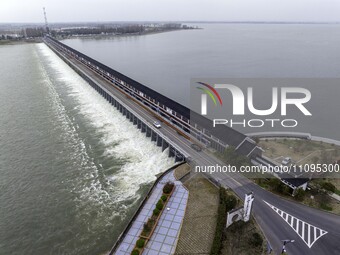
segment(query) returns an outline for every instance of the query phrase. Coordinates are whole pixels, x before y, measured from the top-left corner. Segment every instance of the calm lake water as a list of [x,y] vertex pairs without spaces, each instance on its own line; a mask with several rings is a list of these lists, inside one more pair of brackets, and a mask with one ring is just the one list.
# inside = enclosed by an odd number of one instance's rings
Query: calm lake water
[[[129,36],[106,39],[70,39],[62,41],[74,48],[185,105],[189,107],[190,95],[190,79],[195,78],[329,78],[340,77],[340,25],[324,24],[317,25],[275,24],[197,24],[204,29],[194,30],[185,30],[159,34],[140,36]],[[236,127],[243,132],[276,131],[290,131],[309,132],[315,135],[340,140],[340,118],[336,117],[340,108],[340,81],[336,85],[325,82],[311,83],[307,80],[297,85],[289,82],[287,86],[295,86],[309,88],[313,97],[307,106],[313,117],[300,116],[296,110],[286,118],[296,118],[299,122],[298,128],[291,129],[277,128],[273,129],[264,127],[259,129]],[[268,109],[271,104],[271,95],[266,86],[258,86],[254,87],[255,98],[254,103],[259,108]],[[246,85],[241,83],[237,85],[244,89]]]

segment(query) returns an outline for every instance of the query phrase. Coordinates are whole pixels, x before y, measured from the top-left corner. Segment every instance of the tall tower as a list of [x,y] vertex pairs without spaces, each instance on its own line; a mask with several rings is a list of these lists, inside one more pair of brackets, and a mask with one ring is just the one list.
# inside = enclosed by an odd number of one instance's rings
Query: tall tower
[[46,34],[48,34],[49,36],[50,32],[48,25],[47,17],[45,7],[43,7],[43,10],[45,22],[45,26]]

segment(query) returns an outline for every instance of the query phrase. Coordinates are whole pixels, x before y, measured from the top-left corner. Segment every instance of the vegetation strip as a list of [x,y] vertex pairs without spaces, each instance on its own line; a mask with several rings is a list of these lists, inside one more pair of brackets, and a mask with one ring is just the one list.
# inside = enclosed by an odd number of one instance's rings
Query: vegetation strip
[[138,240],[137,241],[135,246],[132,252],[131,251],[131,255],[137,255],[142,254],[142,253],[148,242],[152,236],[156,228],[162,214],[175,189],[175,185],[171,182],[167,182],[164,186],[163,189],[163,193],[156,205],[154,211],[153,209],[153,214],[147,221],[144,225],[143,229]]
[[220,195],[219,202],[218,213],[214,239],[212,245],[210,254],[213,255],[218,255],[221,253],[223,237],[224,231],[226,227],[226,218],[227,212],[231,210],[235,207],[237,203],[237,199],[234,195],[230,195],[226,193],[226,189],[222,187],[221,187],[219,191],[219,197]]

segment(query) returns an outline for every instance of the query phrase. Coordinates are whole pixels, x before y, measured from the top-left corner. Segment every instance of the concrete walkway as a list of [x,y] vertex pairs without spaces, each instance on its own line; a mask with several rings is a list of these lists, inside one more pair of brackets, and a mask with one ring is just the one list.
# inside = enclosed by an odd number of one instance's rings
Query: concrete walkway
[[154,255],[158,254],[163,255],[167,255],[174,254],[179,236],[181,225],[183,220],[188,199],[188,192],[184,187],[180,181],[176,181],[174,175],[174,171],[171,171],[162,178],[155,187],[151,195],[141,210],[140,213],[132,225],[122,242],[118,247],[115,253],[117,255],[129,255],[132,251],[147,219],[152,216],[153,209],[154,209],[157,202],[161,197],[164,184],[169,181],[174,182],[176,186],[175,190],[167,205],[170,210],[165,209],[162,214],[155,231],[143,252],[144,255]]

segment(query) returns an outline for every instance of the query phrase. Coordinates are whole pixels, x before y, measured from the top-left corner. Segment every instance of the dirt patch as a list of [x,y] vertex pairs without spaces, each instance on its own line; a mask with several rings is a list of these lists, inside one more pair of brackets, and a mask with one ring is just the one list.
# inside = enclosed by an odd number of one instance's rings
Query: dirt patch
[[280,138],[276,139],[262,139],[258,144],[265,150],[264,155],[280,163],[284,157],[288,157],[292,158],[293,163],[298,164],[308,164],[327,163],[331,163],[340,158],[340,146],[333,145],[328,143],[299,139],[285,139]]
[[177,180],[181,179],[184,176],[188,173],[189,173],[191,169],[189,165],[187,164],[183,164],[179,166],[175,169],[174,175]]

